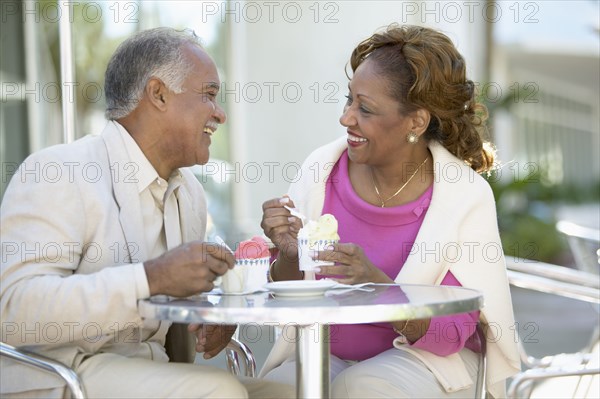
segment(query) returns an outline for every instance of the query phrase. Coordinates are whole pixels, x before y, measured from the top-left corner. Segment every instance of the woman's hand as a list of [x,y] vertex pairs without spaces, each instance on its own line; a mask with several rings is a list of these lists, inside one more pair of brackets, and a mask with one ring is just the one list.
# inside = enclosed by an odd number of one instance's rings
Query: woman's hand
[[317,256],[312,259],[335,262],[334,266],[319,266],[314,273],[325,276],[335,276],[332,279],[340,283],[347,284],[356,284],[369,282],[378,283],[394,283],[391,279],[365,256],[363,249],[358,245],[350,243],[338,243],[332,245],[333,249],[317,252]]
[[190,324],[188,327],[188,331],[196,335],[197,341],[195,349],[200,353],[205,352],[203,356],[204,359],[210,359],[226,348],[237,328],[237,325],[217,324]]
[[298,257],[297,235],[302,225],[299,218],[291,216],[290,212],[283,206],[295,207],[293,201],[287,197],[282,197],[269,200],[262,204],[263,214],[261,226],[265,234],[279,250],[280,256],[284,256],[289,261],[297,261]]

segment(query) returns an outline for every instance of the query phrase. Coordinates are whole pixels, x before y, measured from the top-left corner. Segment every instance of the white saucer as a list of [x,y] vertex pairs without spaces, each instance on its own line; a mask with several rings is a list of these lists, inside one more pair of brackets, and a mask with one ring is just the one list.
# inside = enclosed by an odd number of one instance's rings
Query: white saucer
[[321,296],[329,289],[334,287],[337,283],[331,280],[294,280],[292,281],[285,281],[271,282],[264,285],[264,287],[277,296],[286,297],[298,297]]

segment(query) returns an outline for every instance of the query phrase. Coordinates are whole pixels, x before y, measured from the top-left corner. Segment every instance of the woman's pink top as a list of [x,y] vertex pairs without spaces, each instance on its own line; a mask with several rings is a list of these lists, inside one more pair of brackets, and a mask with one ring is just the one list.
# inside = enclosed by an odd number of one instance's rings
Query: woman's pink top
[[[348,156],[345,150],[334,168],[326,184],[326,192],[323,212],[335,215],[339,224],[338,231],[341,243],[354,243],[361,247],[370,261],[394,280],[404,264],[425,216],[432,197],[433,185],[426,190],[417,200],[397,207],[381,208],[370,204],[361,199],[352,188],[348,173]],[[340,325],[331,325],[331,354],[346,360],[365,360],[393,347],[392,341],[398,336],[389,323],[374,323],[372,324]],[[427,334],[411,345],[442,356],[458,352],[465,346],[477,352],[479,345],[475,338],[467,340],[474,333],[480,312],[432,318]],[[441,284],[456,286],[461,285],[449,271]],[[321,279],[326,276],[316,276]]]

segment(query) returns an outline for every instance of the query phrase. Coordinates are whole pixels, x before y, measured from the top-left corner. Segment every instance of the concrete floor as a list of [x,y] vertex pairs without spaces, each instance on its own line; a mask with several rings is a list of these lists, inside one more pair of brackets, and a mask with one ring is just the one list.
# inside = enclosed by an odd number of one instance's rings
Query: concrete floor
[[594,330],[600,323],[599,319],[598,306],[580,301],[513,287],[512,291],[516,322],[524,347],[528,354],[539,358],[545,355],[574,352],[579,350],[588,344]]

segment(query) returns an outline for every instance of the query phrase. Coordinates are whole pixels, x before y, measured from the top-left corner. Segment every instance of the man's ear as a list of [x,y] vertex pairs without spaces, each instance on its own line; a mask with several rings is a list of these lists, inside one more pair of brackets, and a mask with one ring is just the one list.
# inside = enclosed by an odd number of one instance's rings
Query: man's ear
[[431,116],[428,110],[421,108],[414,112],[412,116],[412,130],[420,136],[425,133],[430,122]]
[[168,99],[168,90],[163,82],[159,78],[151,77],[145,87],[145,93],[148,100],[152,105],[162,111],[166,110],[166,103]]

